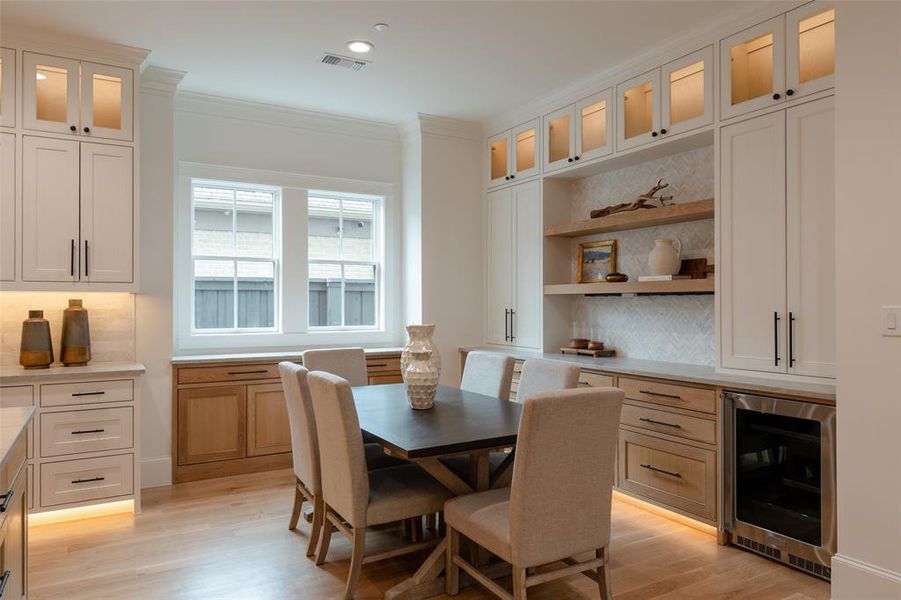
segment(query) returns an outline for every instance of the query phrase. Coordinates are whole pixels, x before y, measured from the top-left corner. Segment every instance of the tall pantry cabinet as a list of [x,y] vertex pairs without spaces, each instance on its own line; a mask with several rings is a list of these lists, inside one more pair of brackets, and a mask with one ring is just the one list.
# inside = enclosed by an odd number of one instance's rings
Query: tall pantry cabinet
[[834,377],[835,353],[834,172],[834,99],[827,97],[723,127],[720,139],[720,240],[721,363],[723,367],[818,377]]

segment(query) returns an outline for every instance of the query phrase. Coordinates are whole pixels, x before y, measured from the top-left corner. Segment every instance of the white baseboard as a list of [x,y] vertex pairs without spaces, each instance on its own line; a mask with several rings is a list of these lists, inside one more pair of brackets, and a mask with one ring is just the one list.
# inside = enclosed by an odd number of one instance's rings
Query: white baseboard
[[141,460],[141,488],[148,488],[171,485],[172,481],[171,474],[171,456],[155,457]]
[[901,574],[849,557],[838,554],[832,558],[832,586],[831,591],[833,600],[896,600],[901,599]]

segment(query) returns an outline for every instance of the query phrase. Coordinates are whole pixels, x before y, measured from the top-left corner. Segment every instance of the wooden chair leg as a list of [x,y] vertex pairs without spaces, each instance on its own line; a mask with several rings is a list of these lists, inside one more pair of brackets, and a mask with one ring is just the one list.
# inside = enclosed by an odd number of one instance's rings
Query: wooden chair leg
[[513,596],[514,600],[526,600],[526,580],[527,574],[525,568],[519,568],[514,566],[512,571],[513,587]]
[[353,530],[353,545],[350,569],[348,575],[344,596],[345,600],[353,600],[358,581],[360,576],[365,549],[365,527],[355,527]]
[[613,596],[611,591],[609,563],[609,551],[607,547],[596,550],[596,558],[604,558],[604,564],[597,569],[597,578],[601,600],[612,600]]
[[416,517],[412,520],[413,540],[415,542],[420,542],[424,539],[423,530],[423,524],[422,517]]
[[413,540],[413,532],[412,519],[403,519],[403,537],[404,541],[408,541],[408,542]]
[[458,532],[450,527],[447,527],[447,532],[446,537],[447,541],[445,575],[445,583],[446,593],[452,596],[459,593],[459,567],[454,561],[455,557],[459,555],[459,547],[460,541]]
[[321,536],[320,546],[316,558],[315,564],[318,566],[324,564],[329,547],[333,529],[332,524],[328,517],[327,510],[327,506],[323,504],[323,524],[321,530]]
[[426,517],[426,528],[433,531],[437,530],[437,513],[429,513]]
[[324,526],[327,525],[331,528],[331,524],[325,518],[324,511],[325,513],[324,504],[321,495],[314,496],[313,507],[313,521],[311,527],[310,539],[306,553],[307,558],[313,556],[315,552]]
[[299,485],[295,484],[295,490],[294,503],[289,525],[289,530],[295,530],[300,517],[304,500],[304,497],[300,490]]

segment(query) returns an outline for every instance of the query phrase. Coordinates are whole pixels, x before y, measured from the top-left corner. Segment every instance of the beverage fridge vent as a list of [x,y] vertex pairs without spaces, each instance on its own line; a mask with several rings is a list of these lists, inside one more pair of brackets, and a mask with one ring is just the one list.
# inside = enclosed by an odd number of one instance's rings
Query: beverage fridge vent
[[831,580],[831,568],[823,565],[797,556],[789,553],[789,563],[793,566],[802,570],[806,571],[819,577]]
[[764,544],[761,544],[756,541],[741,536],[737,536],[737,542],[738,544],[760,554],[779,560],[781,560],[781,550]]

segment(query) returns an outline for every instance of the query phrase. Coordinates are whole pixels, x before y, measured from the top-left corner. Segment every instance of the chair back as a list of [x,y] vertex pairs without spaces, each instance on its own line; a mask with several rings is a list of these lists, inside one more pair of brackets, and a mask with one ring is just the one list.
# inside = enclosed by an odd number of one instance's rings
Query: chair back
[[332,374],[318,371],[309,373],[308,379],[315,413],[320,452],[322,491],[324,501],[354,527],[364,526],[369,496],[369,482],[363,444],[358,417],[351,388],[347,380]]
[[335,349],[311,349],[303,352],[303,365],[310,371],[322,371],[336,375],[348,381],[351,386],[360,386],[368,384],[368,375],[364,350],[360,348],[339,348]]
[[519,429],[510,498],[510,532],[512,563],[524,567],[541,565],[607,546],[610,539],[610,518],[615,457],[623,391],[615,388],[585,388],[535,394],[525,400]]
[[320,455],[312,400],[307,378],[309,372],[306,368],[291,362],[285,361],[278,364],[286,402],[291,436],[293,466],[295,474],[309,491],[316,495],[321,494]]
[[514,363],[513,358],[498,353],[476,351],[467,353],[460,389],[467,391],[504,399],[509,399]]
[[577,388],[580,371],[577,365],[556,361],[551,361],[536,359],[528,359],[523,364],[517,392],[517,401],[522,402],[528,397],[538,393],[550,391]]

